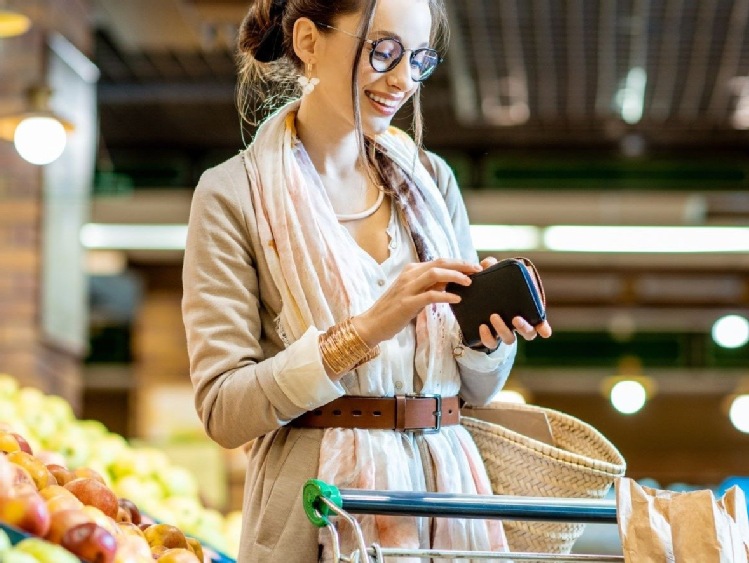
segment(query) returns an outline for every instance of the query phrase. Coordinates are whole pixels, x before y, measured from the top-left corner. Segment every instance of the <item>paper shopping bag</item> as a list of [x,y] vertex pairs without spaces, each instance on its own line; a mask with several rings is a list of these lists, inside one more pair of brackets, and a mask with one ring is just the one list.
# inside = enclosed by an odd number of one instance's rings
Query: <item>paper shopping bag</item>
[[621,478],[616,484],[619,529],[625,562],[630,563],[749,563],[749,524],[747,520],[746,500],[740,488],[734,486],[718,501],[710,490],[687,492],[664,491],[641,486],[631,479]]

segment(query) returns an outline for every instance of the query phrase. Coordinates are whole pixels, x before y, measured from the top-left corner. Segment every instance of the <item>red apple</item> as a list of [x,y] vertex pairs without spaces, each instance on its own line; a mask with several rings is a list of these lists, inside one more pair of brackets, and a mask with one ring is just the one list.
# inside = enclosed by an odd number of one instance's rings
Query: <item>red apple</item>
[[59,544],[66,531],[77,525],[90,522],[92,518],[81,509],[64,509],[51,513],[50,526],[45,538],[51,542]]
[[115,538],[110,532],[95,523],[90,522],[77,525],[68,529],[64,534],[61,541],[62,546],[75,555],[92,563],[111,563],[114,561],[117,545]]
[[74,474],[62,465],[54,464],[47,464],[46,466],[48,470],[52,473],[56,480],[58,485],[64,485],[75,478]]
[[119,507],[123,509],[129,513],[129,521],[138,526],[141,522],[141,515],[139,510],[135,503],[129,499],[121,496],[118,500]]
[[13,463],[27,470],[38,490],[40,490],[50,485],[57,484],[56,479],[46,466],[39,460],[32,455],[24,451],[12,451],[7,454],[7,459]]
[[97,507],[106,515],[113,519],[116,519],[119,505],[116,494],[108,487],[104,484],[93,478],[76,478],[63,486],[70,491],[80,500],[85,504]]
[[87,467],[80,467],[73,470],[73,478],[91,478],[96,480],[105,485],[106,485],[106,482],[101,474],[95,470],[91,468]]
[[33,455],[32,449],[28,441],[24,437],[17,433],[11,433],[12,435],[17,441],[21,450],[31,455]]
[[0,521],[17,527],[34,535],[43,536],[48,532],[51,519],[49,511],[43,498],[35,491],[28,489],[18,494],[6,496],[0,496]]

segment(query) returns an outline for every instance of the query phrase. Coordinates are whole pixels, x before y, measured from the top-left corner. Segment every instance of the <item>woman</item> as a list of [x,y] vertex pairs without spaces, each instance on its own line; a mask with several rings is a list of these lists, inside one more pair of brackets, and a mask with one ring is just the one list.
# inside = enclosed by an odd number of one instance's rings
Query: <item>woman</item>
[[[302,514],[301,488],[313,476],[343,487],[490,494],[489,483],[472,439],[457,422],[457,395],[474,404],[485,404],[505,382],[515,355],[515,332],[527,339],[551,334],[548,323],[533,327],[520,317],[508,328],[496,314],[481,330],[484,351],[465,349],[449,305],[459,299],[444,289],[448,282],[470,285],[469,275],[497,261],[492,258],[477,264],[458,187],[447,165],[433,154],[422,164],[417,143],[389,125],[393,116],[411,97],[418,115],[418,89],[440,60],[433,46],[445,24],[440,0],[256,0],[241,27],[240,44],[244,78],[277,72],[279,61],[291,62],[300,77],[301,99],[287,104],[265,120],[246,151],[204,174],[194,194],[184,266],[183,308],[197,408],[209,436],[229,449],[251,442],[244,498],[244,521],[239,560],[243,562],[313,562],[331,557],[325,531],[320,536]],[[499,521],[361,517],[367,541],[416,548],[504,549],[505,540]],[[350,533],[341,526],[344,552],[354,549]],[[441,395],[441,419],[435,398],[408,398],[406,394]]]

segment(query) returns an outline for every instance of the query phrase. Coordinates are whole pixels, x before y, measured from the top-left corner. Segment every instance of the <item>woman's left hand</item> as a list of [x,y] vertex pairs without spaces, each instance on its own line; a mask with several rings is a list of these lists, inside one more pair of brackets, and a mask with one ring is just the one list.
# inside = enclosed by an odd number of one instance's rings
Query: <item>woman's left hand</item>
[[[534,327],[523,318],[518,316],[512,319],[512,327],[508,327],[498,314],[491,314],[490,319],[493,330],[486,324],[482,324],[479,328],[479,334],[483,345],[490,350],[494,350],[498,345],[500,341],[506,344],[513,344],[516,340],[515,331],[526,340],[532,340],[538,336],[545,338],[551,337],[552,329],[550,325],[546,320]],[[497,263],[497,259],[493,257],[487,257],[481,261],[481,265],[484,269]]]

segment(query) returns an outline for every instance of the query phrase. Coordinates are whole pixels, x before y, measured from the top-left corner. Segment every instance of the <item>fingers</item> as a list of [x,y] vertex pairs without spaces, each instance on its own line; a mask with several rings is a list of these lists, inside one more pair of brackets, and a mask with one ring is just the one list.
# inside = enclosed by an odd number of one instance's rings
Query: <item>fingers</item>
[[552,330],[548,321],[544,321],[538,325],[534,327],[524,319],[521,317],[515,317],[513,320],[513,325],[519,334],[526,340],[533,340],[536,336],[540,336],[543,338],[547,338],[551,336]]
[[491,256],[485,258],[481,260],[480,264],[483,270],[497,263],[498,262],[497,258]]

